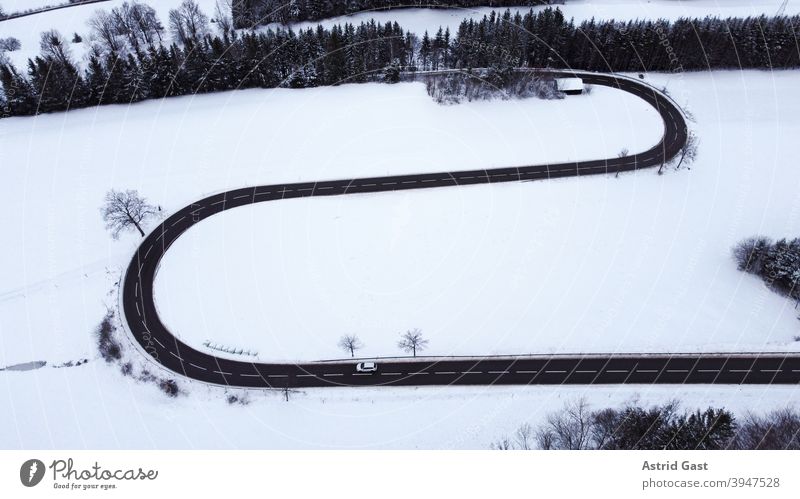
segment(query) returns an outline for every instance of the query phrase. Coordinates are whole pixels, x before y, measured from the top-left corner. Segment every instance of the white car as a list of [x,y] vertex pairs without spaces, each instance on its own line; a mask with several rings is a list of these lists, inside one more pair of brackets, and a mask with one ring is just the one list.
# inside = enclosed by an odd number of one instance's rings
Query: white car
[[356,371],[362,373],[372,373],[377,371],[377,364],[374,362],[361,362],[356,365]]

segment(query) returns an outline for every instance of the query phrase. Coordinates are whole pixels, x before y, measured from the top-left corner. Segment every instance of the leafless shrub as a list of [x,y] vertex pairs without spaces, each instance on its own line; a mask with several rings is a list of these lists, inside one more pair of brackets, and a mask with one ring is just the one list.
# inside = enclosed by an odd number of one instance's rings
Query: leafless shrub
[[109,363],[119,361],[122,357],[122,347],[116,336],[116,327],[114,323],[114,312],[109,309],[101,322],[95,332],[98,346],[98,350],[102,358]]
[[678,157],[678,161],[675,167],[676,171],[683,166],[689,166],[694,162],[697,156],[699,140],[697,136],[694,132],[690,131],[689,130],[686,141],[679,151]]
[[230,405],[249,405],[250,399],[247,392],[237,393],[232,393],[228,392],[226,396],[226,402]]
[[495,450],[513,450],[514,448],[512,443],[508,437],[505,437],[498,440],[490,445],[490,449]]
[[182,393],[177,383],[174,379],[160,379],[158,382],[158,386],[168,397],[175,398]]

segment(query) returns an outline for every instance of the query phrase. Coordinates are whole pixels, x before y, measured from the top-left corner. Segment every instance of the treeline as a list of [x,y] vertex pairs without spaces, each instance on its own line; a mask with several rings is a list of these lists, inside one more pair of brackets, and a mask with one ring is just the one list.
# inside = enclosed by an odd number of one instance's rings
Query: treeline
[[633,403],[622,408],[608,408],[592,411],[584,400],[566,405],[561,411],[550,414],[542,425],[536,427],[524,423],[511,435],[502,438],[492,444],[491,448],[501,450],[588,450],[716,450],[727,449],[750,450],[800,450],[800,413],[792,409],[777,410],[762,416],[749,414],[739,420],[726,409],[709,408],[692,412],[680,410],[676,402],[646,408]]
[[800,16],[730,18],[680,19],[673,22],[665,20],[641,20],[625,22],[588,20],[577,25],[571,20],[566,20],[560,10],[548,8],[540,12],[492,14],[478,21],[466,20],[461,23],[450,51],[452,64],[458,67],[514,66],[568,68],[602,71],[670,71],[736,68],[787,68],[800,66],[800,54],[795,36],[800,26]]
[[237,28],[248,28],[271,23],[290,23],[304,21],[314,21],[326,18],[351,14],[366,11],[419,7],[434,8],[467,8],[483,6],[494,7],[532,6],[547,5],[553,3],[563,3],[563,1],[543,0],[349,0],[345,1],[329,0],[233,0],[232,4],[234,21]]
[[768,286],[777,292],[794,299],[800,301],[800,237],[791,240],[781,239],[775,242],[765,237],[753,237],[744,240],[733,248],[733,256],[737,263],[738,269],[761,277]]
[[43,35],[43,53],[29,62],[26,76],[9,64],[0,66],[0,79],[5,95],[2,103],[5,116],[22,116],[113,103],[130,103],[147,99],[221,91],[241,88],[306,87],[387,79],[397,82],[400,66],[407,65],[413,52],[412,41],[396,23],[378,24],[372,22],[359,25],[334,26],[330,29],[310,29],[296,33],[285,30],[271,30],[261,33],[206,35],[201,38],[188,37],[183,45],[154,42],[147,46],[97,52],[90,55],[86,69],[82,71],[64,48],[67,43],[54,31]]
[[[0,117],[36,114],[108,103],[128,103],[148,99],[242,88],[305,87],[367,81],[399,81],[401,71],[484,68],[501,77],[498,87],[510,83],[501,79],[514,67],[567,68],[608,71],[637,71],[724,68],[771,68],[800,66],[798,50],[791,32],[800,29],[800,16],[665,21],[607,22],[586,21],[577,26],[565,20],[560,10],[551,8],[522,15],[492,13],[478,21],[464,21],[455,35],[440,28],[432,37],[426,32],[420,39],[395,23],[380,24],[372,22],[302,30],[275,29],[240,34],[233,29],[230,18],[218,8],[214,19],[217,29],[211,30],[211,22],[193,0],[186,0],[170,13],[166,29],[150,6],[127,2],[109,12],[98,11],[89,22],[94,46],[85,64],[78,65],[70,56],[69,43],[55,30],[42,34],[40,55],[29,61],[24,73],[0,57]],[[171,43],[165,43],[162,34],[169,30]]]

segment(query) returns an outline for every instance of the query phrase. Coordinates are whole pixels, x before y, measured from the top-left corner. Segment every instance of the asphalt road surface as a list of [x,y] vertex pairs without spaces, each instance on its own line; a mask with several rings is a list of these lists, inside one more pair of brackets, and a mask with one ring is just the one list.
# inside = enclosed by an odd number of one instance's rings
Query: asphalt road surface
[[154,360],[175,373],[201,381],[230,386],[283,388],[288,387],[439,385],[577,384],[652,383],[797,384],[800,380],[800,357],[780,354],[614,355],[580,355],[497,357],[458,359],[408,359],[379,362],[378,372],[369,374],[355,372],[355,361],[311,362],[299,364],[269,364],[219,358],[186,345],[172,335],[159,318],[153,297],[153,283],[161,258],[175,240],[194,224],[223,211],[255,203],[302,197],[341,195],[533,180],[613,173],[658,166],[678,154],[688,135],[682,113],[670,99],[642,82],[603,74],[570,72],[563,76],[579,76],[588,84],[608,86],[632,93],[652,105],[661,114],[664,124],[664,134],[660,142],[646,151],[625,157],[580,162],[365,178],[258,186],[234,190],[201,199],[170,216],[142,241],[128,268],[122,286],[122,307],[129,329],[135,340]]

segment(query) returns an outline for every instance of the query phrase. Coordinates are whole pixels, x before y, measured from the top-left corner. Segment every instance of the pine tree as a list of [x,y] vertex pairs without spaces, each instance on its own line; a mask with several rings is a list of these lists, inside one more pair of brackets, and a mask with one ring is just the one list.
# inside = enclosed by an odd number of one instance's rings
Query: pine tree
[[27,79],[19,73],[11,63],[0,65],[0,83],[3,87],[5,96],[5,105],[8,110],[8,114],[12,116],[23,116],[35,114],[37,97],[33,88]]

